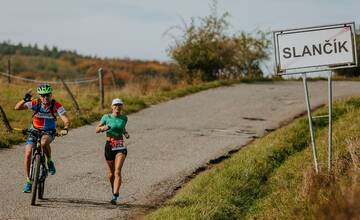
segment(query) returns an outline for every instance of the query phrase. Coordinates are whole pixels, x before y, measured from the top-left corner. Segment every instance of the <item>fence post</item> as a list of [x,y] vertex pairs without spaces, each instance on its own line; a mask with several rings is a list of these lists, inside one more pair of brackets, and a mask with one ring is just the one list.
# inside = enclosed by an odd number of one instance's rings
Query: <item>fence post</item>
[[8,62],[7,70],[8,78],[8,82],[10,85],[11,81],[11,76],[10,78],[11,70],[11,61],[9,57]]
[[77,116],[78,115],[80,114],[80,109],[78,104],[73,94],[67,85],[61,77],[58,77],[61,81],[64,87],[68,93],[72,101],[73,107],[75,108]]
[[118,87],[116,82],[116,78],[114,73],[112,70],[110,71],[112,79],[113,86],[116,90]]
[[100,67],[98,71],[99,79],[99,84],[100,100],[100,108],[103,109],[104,107],[104,91],[103,76],[103,69],[101,68]]
[[11,127],[6,115],[2,107],[0,105],[0,116],[2,120],[3,124],[4,124],[7,131],[7,132],[11,132],[12,131],[12,127]]

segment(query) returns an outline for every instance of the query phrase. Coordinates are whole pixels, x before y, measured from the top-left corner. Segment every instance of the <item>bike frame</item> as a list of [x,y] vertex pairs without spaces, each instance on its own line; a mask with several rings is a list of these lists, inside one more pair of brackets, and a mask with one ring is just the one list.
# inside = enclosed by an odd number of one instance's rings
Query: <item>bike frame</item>
[[[39,131],[40,135],[36,135],[30,131],[28,132],[35,136],[36,136],[37,139],[36,144],[37,145],[33,145],[32,150],[32,154],[30,168],[30,175],[29,175],[31,180],[33,181],[33,168],[35,159],[37,154],[41,155],[40,156],[40,163],[41,161],[40,167],[46,167],[45,164],[45,154],[42,148],[41,147],[41,139],[43,135],[44,134],[40,132]],[[47,170],[45,169],[46,176],[45,175],[44,181],[45,179],[47,175]]]
[[[32,196],[31,204],[35,206],[36,194],[38,194],[38,199],[43,199],[44,188],[45,186],[45,180],[48,174],[48,172],[46,166],[46,160],[44,151],[41,146],[41,139],[44,134],[45,136],[45,132],[41,131],[37,131],[27,130],[28,134],[29,133],[37,139],[36,141],[36,145],[33,145],[32,150],[32,154],[30,168],[30,173],[29,177],[33,183]],[[38,163],[36,163],[37,158],[40,158],[39,159]]]
[[37,154],[39,154],[41,159],[40,162],[41,162],[40,166],[45,166],[45,154],[42,148],[41,147],[41,142],[40,144],[41,138],[42,137],[38,138],[36,146],[34,145],[32,148],[32,154],[30,168],[30,175],[29,175],[31,180],[33,181],[33,168],[35,159]]

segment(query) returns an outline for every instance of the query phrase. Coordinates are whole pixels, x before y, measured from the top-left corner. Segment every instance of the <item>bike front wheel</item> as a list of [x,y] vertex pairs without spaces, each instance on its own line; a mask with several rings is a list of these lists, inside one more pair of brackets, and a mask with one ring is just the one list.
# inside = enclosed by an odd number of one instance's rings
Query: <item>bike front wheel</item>
[[43,198],[44,193],[45,181],[41,181],[40,183],[39,181],[39,189],[37,190],[39,190],[38,194],[38,198],[40,199],[44,199]]
[[33,176],[32,193],[31,205],[35,205],[36,198],[39,181],[40,167],[40,155],[38,154],[35,155],[34,165]]
[[[40,170],[39,183],[39,188],[38,197],[39,199],[43,199],[44,197],[45,182],[46,174],[47,170],[46,172],[46,168],[43,162],[40,166]],[[43,159],[44,161],[44,158]]]

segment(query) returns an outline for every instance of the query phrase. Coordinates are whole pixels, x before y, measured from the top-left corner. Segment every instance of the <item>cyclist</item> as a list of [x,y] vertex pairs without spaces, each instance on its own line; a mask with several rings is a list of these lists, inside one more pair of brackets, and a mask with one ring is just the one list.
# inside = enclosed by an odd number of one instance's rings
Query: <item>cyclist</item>
[[[37,92],[40,98],[36,99],[32,99],[31,90],[26,93],[23,99],[16,104],[15,110],[20,110],[31,109],[33,112],[33,120],[32,125],[30,129],[40,130],[45,132],[41,139],[41,146],[44,150],[45,154],[47,158],[47,162],[48,170],[51,175],[55,175],[56,169],[51,157],[51,152],[50,143],[55,139],[56,127],[56,114],[58,114],[64,123],[64,128],[60,131],[59,135],[67,135],[70,121],[63,106],[52,98],[52,94],[53,90],[49,84],[42,84],[37,88]],[[24,172],[27,179],[23,191],[25,193],[30,193],[32,186],[32,181],[29,179],[30,165],[33,145],[37,145],[36,144],[37,139],[30,134],[27,139],[26,143],[24,159]]]
[[119,196],[119,192],[121,184],[121,170],[127,154],[127,149],[124,143],[123,135],[128,139],[130,137],[125,127],[128,121],[127,116],[122,114],[123,105],[123,101],[118,98],[112,100],[112,113],[103,115],[101,120],[96,129],[96,133],[102,132],[106,131],[105,157],[107,163],[108,171],[108,177],[110,181],[112,189],[112,196],[111,203],[115,205]]

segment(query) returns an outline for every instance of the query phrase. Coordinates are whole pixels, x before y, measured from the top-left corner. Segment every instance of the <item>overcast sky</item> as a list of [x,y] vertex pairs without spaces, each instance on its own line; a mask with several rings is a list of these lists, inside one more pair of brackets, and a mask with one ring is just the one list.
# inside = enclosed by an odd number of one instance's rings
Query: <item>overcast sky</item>
[[[209,5],[212,1],[206,0],[110,0],[63,0],[59,1],[41,0],[22,1],[18,0],[0,0],[1,4],[0,23],[0,41],[9,40],[14,43],[32,44],[36,43],[41,47],[46,44],[50,47],[56,46],[60,49],[75,49],[78,53],[103,57],[130,58],[166,61],[170,60],[165,51],[171,43],[171,38],[162,36],[165,30],[174,25],[181,25],[181,16],[188,24],[191,17],[204,16],[210,14]],[[298,27],[302,27],[355,21],[357,28],[360,24],[360,0],[233,0],[218,0],[218,15],[228,11],[231,16],[229,20],[232,25],[231,32],[243,31],[251,32],[257,29],[267,31]]]

